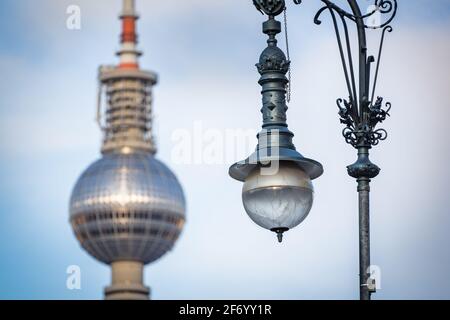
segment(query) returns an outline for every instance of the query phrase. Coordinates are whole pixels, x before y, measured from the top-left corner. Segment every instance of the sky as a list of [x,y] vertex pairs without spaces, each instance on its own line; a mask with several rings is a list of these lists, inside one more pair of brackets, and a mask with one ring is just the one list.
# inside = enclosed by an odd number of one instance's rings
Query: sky
[[[345,167],[356,160],[356,153],[342,138],[335,100],[347,95],[335,37],[329,16],[324,15],[321,27],[313,23],[314,14],[320,7],[319,1],[305,1],[300,7],[288,2],[288,25],[292,66],[292,97],[288,113],[289,128],[296,134],[294,142],[301,153],[322,163],[326,174],[314,181],[315,202],[309,217],[297,228],[288,232],[282,245],[278,244],[273,234],[257,226],[247,216],[240,201],[242,184],[228,177],[228,166],[248,156],[256,144],[255,135],[261,125],[259,76],[254,65],[265,46],[265,36],[260,32],[264,17],[255,10],[251,1],[168,0],[162,1],[138,0],[140,47],[144,53],[140,65],[159,74],[160,82],[154,89],[155,133],[158,143],[158,155],[178,176],[187,197],[187,224],[174,250],[145,270],[145,283],[151,287],[153,299],[358,299],[358,230],[356,182],[348,176]],[[80,248],[68,222],[68,203],[72,188],[83,169],[100,157],[101,133],[94,120],[97,88],[96,74],[98,65],[116,63],[120,26],[117,17],[121,7],[120,0],[2,0],[0,4],[0,274],[0,299],[101,299],[110,279],[109,267],[96,261]],[[372,161],[383,169],[372,184],[371,207],[372,261],[381,271],[381,287],[373,299],[450,299],[450,232],[450,199],[448,192],[450,149],[448,138],[450,63],[450,0],[399,0],[398,18],[392,24],[394,31],[386,37],[377,93],[392,103],[391,117],[383,125],[390,137],[372,150]],[[66,26],[68,5],[78,5],[81,10],[81,30],[69,30]],[[78,265],[81,271],[81,290],[70,290],[66,287],[67,267]],[[176,157],[180,133],[191,137],[190,155],[181,159]],[[376,55],[380,33],[370,31],[369,52]],[[221,156],[211,157],[206,151],[213,144],[223,146]],[[370,5],[372,1],[360,0],[361,6]],[[280,36],[280,47],[284,48],[284,37]]]

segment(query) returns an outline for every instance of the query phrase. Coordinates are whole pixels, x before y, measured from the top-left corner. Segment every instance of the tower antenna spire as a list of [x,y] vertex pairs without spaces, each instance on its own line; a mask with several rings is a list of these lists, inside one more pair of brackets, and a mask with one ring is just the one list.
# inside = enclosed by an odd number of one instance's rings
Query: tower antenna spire
[[121,44],[121,48],[117,54],[120,58],[119,68],[124,69],[139,69],[138,59],[142,53],[137,50],[137,45],[138,41],[136,23],[139,17],[136,13],[135,8],[135,0],[123,0],[123,10],[120,16],[122,23]]

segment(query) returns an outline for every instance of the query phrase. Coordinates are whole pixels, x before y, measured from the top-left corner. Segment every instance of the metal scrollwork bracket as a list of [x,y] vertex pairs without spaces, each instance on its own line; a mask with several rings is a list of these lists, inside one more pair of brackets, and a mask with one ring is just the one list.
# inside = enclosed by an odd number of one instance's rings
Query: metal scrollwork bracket
[[[376,89],[383,46],[386,33],[393,30],[390,24],[396,16],[398,6],[396,0],[374,0],[373,10],[363,15],[356,0],[347,0],[353,12],[348,12],[329,0],[320,0],[325,5],[317,11],[313,21],[319,26],[322,22],[320,18],[323,12],[328,11],[331,16],[336,35],[348,91],[348,99],[337,99],[341,123],[346,125],[343,135],[347,143],[356,148],[364,147],[368,148],[377,145],[388,137],[385,129],[377,129],[377,125],[385,120],[390,114],[391,104],[388,102],[383,105],[383,98],[379,97],[375,98]],[[367,55],[366,29],[382,29],[381,39],[377,58]],[[352,46],[349,35],[348,21],[355,22],[358,33],[359,74],[357,74],[352,54]],[[365,20],[377,13],[388,18],[376,26],[367,24]],[[376,68],[373,78],[371,74],[371,65],[376,61]],[[292,0],[296,4],[300,4],[303,0]]]

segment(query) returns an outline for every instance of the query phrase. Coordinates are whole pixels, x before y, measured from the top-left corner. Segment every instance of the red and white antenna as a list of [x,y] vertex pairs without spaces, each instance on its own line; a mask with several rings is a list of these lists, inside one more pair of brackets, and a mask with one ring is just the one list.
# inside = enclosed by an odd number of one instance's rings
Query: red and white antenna
[[123,0],[123,10],[120,16],[122,23],[121,48],[119,52],[117,53],[120,58],[119,68],[124,69],[139,69],[138,59],[141,54],[137,49],[137,44],[138,42],[136,28],[136,22],[139,18],[135,10],[135,0]]

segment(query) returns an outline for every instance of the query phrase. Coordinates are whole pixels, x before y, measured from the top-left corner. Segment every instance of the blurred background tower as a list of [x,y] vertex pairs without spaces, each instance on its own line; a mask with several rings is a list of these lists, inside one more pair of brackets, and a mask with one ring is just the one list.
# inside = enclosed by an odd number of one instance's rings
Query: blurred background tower
[[103,66],[99,68],[99,89],[97,119],[104,134],[101,159],[92,164],[81,176],[75,186],[70,201],[70,221],[77,239],[86,251],[101,262],[112,266],[112,284],[105,289],[105,299],[149,299],[150,291],[143,283],[143,266],[158,259],[173,247],[181,232],[185,221],[185,201],[182,189],[175,175],[161,162],[155,159],[156,148],[152,133],[152,88],[158,81],[155,73],[141,70],[137,61],[141,54],[137,49],[136,21],[138,17],[136,13],[134,0],[123,0],[121,48],[118,54],[120,61],[118,66]]

